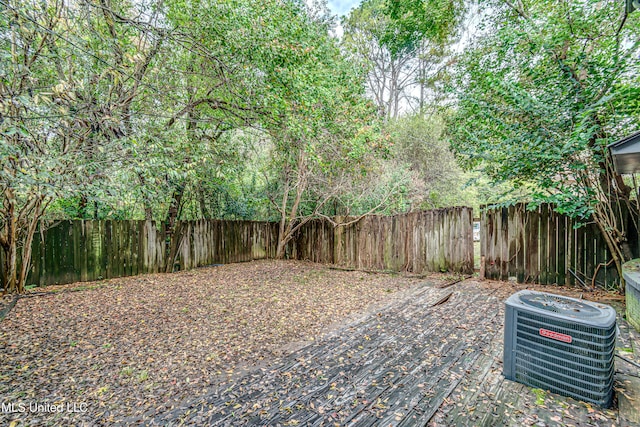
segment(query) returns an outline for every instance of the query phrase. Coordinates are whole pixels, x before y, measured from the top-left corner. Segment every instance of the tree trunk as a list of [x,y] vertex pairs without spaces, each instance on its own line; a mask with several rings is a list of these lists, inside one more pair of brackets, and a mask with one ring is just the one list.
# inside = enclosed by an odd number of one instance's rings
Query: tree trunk
[[[608,151],[602,152],[602,148],[597,144],[597,140],[606,138],[605,134],[599,132],[591,137],[589,144],[594,156],[604,155],[598,165],[598,174],[592,186],[598,188],[601,193],[593,217],[596,223],[604,237],[617,269],[620,282],[620,291],[624,291],[624,278],[622,272],[622,265],[633,257],[632,253],[627,240],[627,225],[625,216],[622,210],[622,203],[629,207],[629,215],[638,215],[633,211],[630,201],[631,188],[626,185],[619,174],[615,171],[612,159],[609,155]],[[594,120],[598,126],[602,126],[599,120],[596,116]]]
[[307,167],[305,151],[301,148],[298,154],[296,175],[297,179],[295,183],[296,194],[288,216],[287,210],[290,187],[290,176],[287,174],[285,181],[285,187],[283,193],[281,208],[281,216],[279,228],[279,234],[278,245],[276,255],[277,259],[284,259],[286,246],[293,237],[293,233],[299,207],[307,185]]
[[34,213],[30,221],[25,238],[22,255],[20,276],[18,282],[18,292],[20,293],[24,292],[29,270],[31,266],[32,245],[34,236],[40,219],[42,215],[41,208],[43,198],[39,197],[34,208]]
[[288,241],[286,238],[286,224],[287,218],[286,211],[288,198],[289,188],[289,179],[288,176],[285,180],[285,187],[283,193],[281,208],[281,216],[279,226],[278,242],[276,254],[276,259],[284,259],[286,245]]
[[623,204],[629,208],[629,215],[638,215],[633,210],[629,200],[630,189],[625,185],[621,185],[617,182],[615,186],[613,184],[614,181],[618,181],[619,175],[611,168],[607,165],[601,163],[601,171],[599,179],[600,190],[604,193],[606,201],[600,201],[594,213],[593,218],[605,239],[608,248],[616,267],[620,282],[619,292],[624,292],[624,278],[622,272],[622,265],[633,258],[633,254],[627,238],[627,219],[622,209]]
[[284,259],[285,255],[285,251],[288,240],[286,241],[282,239],[279,239],[277,249],[276,255],[276,259]]
[[207,219],[211,219],[211,215],[206,203],[205,194],[204,190],[201,186],[198,190],[198,200],[202,217],[202,218]]
[[13,196],[13,192],[8,188],[5,192],[5,205],[6,209],[5,222],[5,234],[2,239],[2,246],[5,253],[5,266],[4,288],[5,292],[12,293],[20,292],[17,276],[17,219],[15,209],[15,200]]
[[622,272],[622,266],[625,261],[623,252],[621,247],[618,243],[617,245],[616,242],[612,235],[612,231],[605,226],[605,222],[603,218],[602,219],[603,213],[599,210],[597,208],[595,213],[594,211],[594,219],[604,238],[615,265],[620,279],[622,284],[623,277]]
[[[145,215],[145,220],[152,220],[153,218],[153,212],[151,204],[151,202],[146,194],[147,193],[143,191],[143,204]],[[146,186],[146,180],[143,174],[139,172],[137,174],[138,179],[140,183],[143,188]]]
[[85,193],[80,196],[80,198],[78,210],[78,215],[80,219],[87,219],[88,217],[88,198]]
[[[16,212],[16,203],[12,190],[6,189],[4,203],[5,211],[5,226],[3,232],[0,236],[0,246],[5,254],[5,258],[3,267],[6,273],[3,284],[6,293],[24,293],[30,267],[31,267],[32,245],[35,233],[46,205],[44,195],[30,195],[33,202],[24,206],[20,212]],[[18,258],[18,247],[23,248]]]
[[[186,179],[182,179],[174,191],[171,201],[167,216],[166,227],[166,231],[167,253],[165,271],[168,273],[173,272],[176,257],[182,238],[181,227],[176,227],[176,222],[180,214],[184,193],[187,183]],[[195,142],[194,131],[197,127],[196,118],[193,111],[187,112],[186,132],[188,137]],[[190,88],[191,98],[195,92],[195,88]],[[185,159],[185,164],[191,160],[188,155]]]
[[181,233],[175,231],[180,231],[180,227],[176,227],[176,223],[178,218],[180,207],[184,193],[185,184],[181,183],[176,189],[173,194],[166,221],[166,232],[165,236],[166,248],[166,257],[165,272],[169,273],[174,271],[174,264],[181,238]]

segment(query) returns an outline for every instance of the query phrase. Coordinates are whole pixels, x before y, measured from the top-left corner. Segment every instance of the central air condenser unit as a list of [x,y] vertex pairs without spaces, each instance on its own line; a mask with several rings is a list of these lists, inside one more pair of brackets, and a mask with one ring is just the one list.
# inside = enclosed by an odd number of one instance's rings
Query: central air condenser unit
[[614,356],[616,336],[616,312],[610,306],[547,293],[524,290],[516,293],[507,299],[505,317],[504,362],[504,375],[508,379],[604,407],[610,406],[613,394]]

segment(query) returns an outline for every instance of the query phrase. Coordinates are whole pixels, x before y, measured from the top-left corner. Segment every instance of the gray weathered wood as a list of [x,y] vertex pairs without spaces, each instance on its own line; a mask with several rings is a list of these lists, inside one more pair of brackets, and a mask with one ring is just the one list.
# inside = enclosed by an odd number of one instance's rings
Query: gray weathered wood
[[[523,203],[511,208],[491,209],[485,206],[481,207],[481,255],[484,256],[485,277],[489,279],[504,279],[515,276],[519,283],[534,282],[545,284],[565,284],[572,285],[576,283],[575,276],[568,271],[572,271],[589,286],[596,275],[594,283],[609,286],[618,279],[616,270],[609,263],[611,259],[604,238],[596,225],[592,223],[574,229],[575,220],[554,211],[552,205],[544,204],[531,211],[527,211]],[[633,249],[637,251],[637,233],[634,224],[627,218],[628,238]]]
[[[335,227],[327,220],[312,220],[303,226],[287,249],[290,258],[368,270],[383,270],[422,273],[437,271],[471,273],[473,269],[472,210],[464,206],[423,212],[415,212],[393,216],[370,215],[352,223],[353,218],[335,218],[336,222],[349,225]],[[61,221],[38,232],[33,244],[33,254],[28,283],[42,285],[88,281],[164,271],[167,254],[165,224],[149,221],[101,221]],[[278,230],[277,223],[216,220],[199,220],[176,223],[173,238],[177,242],[174,268],[185,270],[207,265],[247,261],[274,257],[276,253]]]

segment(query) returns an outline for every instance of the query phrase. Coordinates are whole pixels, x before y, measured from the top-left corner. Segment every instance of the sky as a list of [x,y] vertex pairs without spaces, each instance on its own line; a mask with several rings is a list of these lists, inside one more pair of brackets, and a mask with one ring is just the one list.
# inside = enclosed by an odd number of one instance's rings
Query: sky
[[348,14],[351,9],[359,4],[362,0],[329,0],[328,5],[331,11],[338,16],[342,16]]
[[[352,8],[357,7],[361,2],[361,0],[328,0],[328,6],[332,13],[338,16],[339,18],[348,14]],[[336,26],[332,32],[332,35],[341,38],[343,34],[343,29],[339,19],[336,22]]]

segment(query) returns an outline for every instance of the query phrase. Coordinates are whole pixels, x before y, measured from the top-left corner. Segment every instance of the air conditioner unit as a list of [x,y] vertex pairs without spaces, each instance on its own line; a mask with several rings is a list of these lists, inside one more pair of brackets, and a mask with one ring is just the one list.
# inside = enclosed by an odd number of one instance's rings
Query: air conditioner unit
[[614,355],[616,336],[616,312],[610,306],[547,293],[524,290],[516,293],[507,299],[505,317],[504,362],[504,374],[507,379],[608,408],[613,397]]

